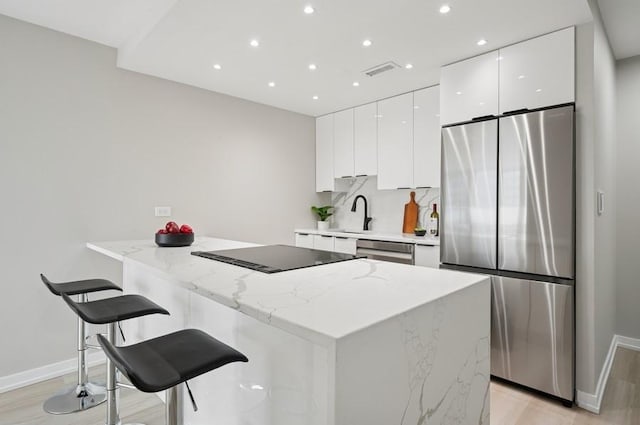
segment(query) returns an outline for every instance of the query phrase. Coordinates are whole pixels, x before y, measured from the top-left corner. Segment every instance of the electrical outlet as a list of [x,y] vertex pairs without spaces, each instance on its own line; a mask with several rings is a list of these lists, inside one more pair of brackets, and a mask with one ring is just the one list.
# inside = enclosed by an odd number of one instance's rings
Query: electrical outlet
[[155,216],[158,217],[170,217],[171,215],[171,207],[169,206],[157,206],[159,207],[155,207]]

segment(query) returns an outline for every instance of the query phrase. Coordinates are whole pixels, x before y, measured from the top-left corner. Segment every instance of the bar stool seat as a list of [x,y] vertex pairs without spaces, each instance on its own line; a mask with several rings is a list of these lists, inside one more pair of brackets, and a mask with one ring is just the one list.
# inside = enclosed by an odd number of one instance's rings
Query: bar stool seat
[[152,314],[162,314],[169,315],[168,311],[154,303],[145,297],[131,294],[82,303],[77,303],[72,300],[64,293],[63,298],[76,314],[86,322],[94,324],[108,324]]
[[232,362],[249,362],[246,356],[202,331],[195,329],[186,329],[128,346],[117,347],[109,343],[107,339],[99,334],[98,339],[106,355],[110,357],[117,367],[129,380],[135,387],[144,392],[157,392],[162,391]]
[[165,415],[166,425],[177,425],[183,423],[180,419],[181,409],[181,396],[178,390],[178,385],[185,382],[195,412],[198,408],[186,381],[232,362],[249,362],[246,356],[202,331],[195,329],[186,329],[128,346],[118,347],[99,334],[98,340],[108,358],[130,381],[135,387],[144,392],[157,392],[166,390],[165,405]]
[[[106,389],[104,385],[89,381],[86,359],[87,346],[86,341],[86,324],[78,317],[77,336],[77,360],[78,364],[77,371],[78,376],[76,384],[62,389],[57,393],[46,400],[42,406],[45,411],[52,414],[66,414],[86,410],[96,406],[106,401]],[[57,296],[64,294],[71,295],[77,295],[80,301],[86,301],[88,293],[111,290],[122,291],[121,287],[106,279],[91,279],[54,283],[41,273],[41,279],[50,292]]]
[[[69,296],[63,293],[62,298],[79,317],[86,322],[94,324],[107,324],[107,340],[114,344],[116,337],[116,323],[125,320],[153,314],[162,314],[169,315],[168,311],[142,296],[129,294],[116,297],[81,303],[74,302]],[[107,397],[107,412],[106,425],[121,425],[118,408],[118,386],[115,366],[107,354],[107,383],[106,387]],[[99,334],[97,339],[100,341],[106,338]]]
[[40,275],[43,282],[53,294],[59,296],[63,294],[72,295],[84,294],[107,290],[113,290],[122,291],[122,288],[110,281],[105,279],[89,279],[85,280],[56,283],[52,282],[42,274]]

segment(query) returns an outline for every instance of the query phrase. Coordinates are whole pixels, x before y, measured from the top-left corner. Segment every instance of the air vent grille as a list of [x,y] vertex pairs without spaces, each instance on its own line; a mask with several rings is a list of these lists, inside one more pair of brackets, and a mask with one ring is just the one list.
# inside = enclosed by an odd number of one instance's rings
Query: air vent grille
[[367,76],[372,77],[376,76],[382,73],[386,72],[399,68],[400,66],[394,62],[390,61],[385,63],[384,63],[371,68],[367,70],[363,71]]

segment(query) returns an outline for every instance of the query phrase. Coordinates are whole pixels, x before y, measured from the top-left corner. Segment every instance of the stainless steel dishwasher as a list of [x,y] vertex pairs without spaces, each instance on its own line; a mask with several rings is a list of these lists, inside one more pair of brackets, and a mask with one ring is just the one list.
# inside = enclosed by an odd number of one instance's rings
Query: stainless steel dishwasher
[[411,243],[395,242],[372,240],[362,239],[358,239],[356,245],[356,255],[361,257],[399,263],[413,265],[414,263],[414,255],[415,245]]

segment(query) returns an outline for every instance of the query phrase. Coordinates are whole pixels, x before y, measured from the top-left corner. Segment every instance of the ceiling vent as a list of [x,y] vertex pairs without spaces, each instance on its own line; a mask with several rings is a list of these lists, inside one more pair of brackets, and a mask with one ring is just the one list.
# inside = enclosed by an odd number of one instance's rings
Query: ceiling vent
[[364,71],[364,72],[367,76],[372,77],[376,76],[382,73],[390,71],[397,68],[400,68],[400,66],[394,62],[390,61],[385,63],[384,63]]

